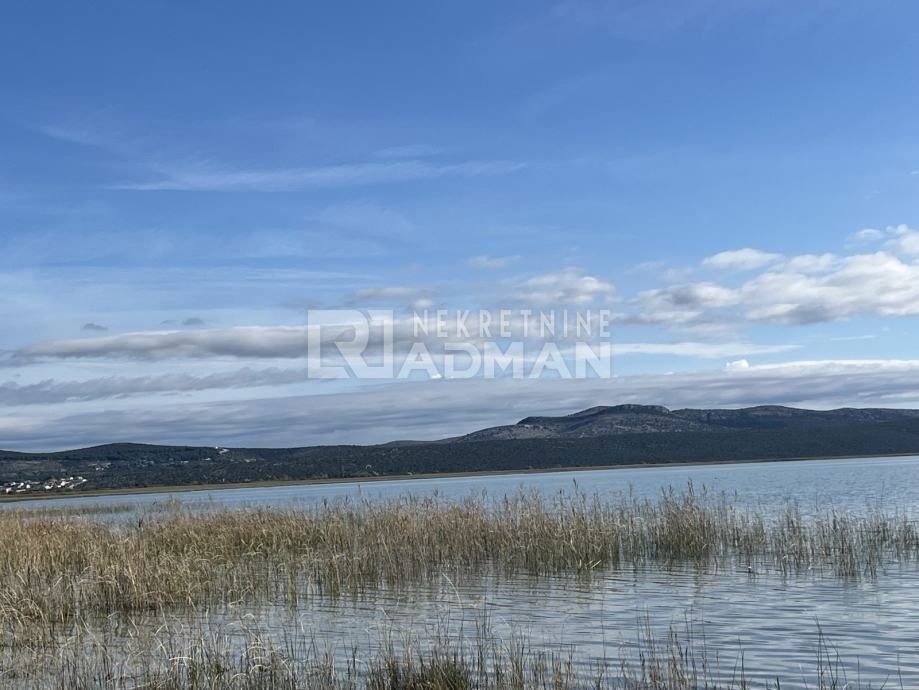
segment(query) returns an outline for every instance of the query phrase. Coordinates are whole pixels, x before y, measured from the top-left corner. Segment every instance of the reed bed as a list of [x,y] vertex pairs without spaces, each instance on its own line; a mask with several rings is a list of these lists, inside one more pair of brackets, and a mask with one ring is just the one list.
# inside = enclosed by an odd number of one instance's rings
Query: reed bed
[[919,553],[919,528],[903,516],[875,514],[859,517],[841,511],[807,519],[792,505],[772,518],[736,507],[723,496],[697,495],[691,484],[685,492],[665,491],[657,501],[563,493],[550,498],[525,493],[495,501],[482,494],[454,502],[438,498],[408,498],[383,503],[335,502],[308,509],[255,509],[194,513],[175,509],[123,520],[77,520],[21,510],[0,511],[0,640],[43,637],[51,641],[72,620],[115,613],[176,611],[204,605],[278,603],[295,605],[305,596],[335,597],[381,587],[401,587],[448,572],[453,577],[486,571],[502,574],[571,573],[586,578],[603,569],[634,567],[736,568],[755,574],[766,570],[788,574],[816,571],[846,578],[875,577],[888,562],[913,563]]
[[425,643],[386,635],[370,650],[352,649],[344,656],[310,638],[287,635],[280,639],[251,628],[235,635],[205,627],[189,631],[165,626],[119,641],[85,632],[62,643],[59,649],[27,655],[21,650],[0,656],[0,688],[82,690],[290,690],[308,688],[314,690],[638,690],[779,690],[783,687],[803,687],[815,690],[868,690],[873,687],[904,688],[900,679],[891,679],[877,687],[860,680],[857,661],[844,664],[823,636],[819,637],[810,669],[783,668],[755,680],[745,675],[742,652],[729,659],[720,659],[672,628],[668,637],[659,643],[648,632],[642,636],[640,649],[627,655],[577,664],[572,650],[550,650],[530,646],[525,639],[500,640],[483,620],[469,636],[456,637],[441,631]]

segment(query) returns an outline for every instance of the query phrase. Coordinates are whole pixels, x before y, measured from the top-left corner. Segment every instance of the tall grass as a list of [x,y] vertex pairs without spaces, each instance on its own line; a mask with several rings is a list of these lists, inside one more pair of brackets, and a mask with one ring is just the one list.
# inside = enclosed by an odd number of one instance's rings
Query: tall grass
[[[805,572],[849,579],[880,577],[889,562],[910,568],[919,555],[919,528],[903,515],[829,513],[807,517],[791,504],[774,516],[737,506],[724,496],[696,492],[690,484],[685,491],[666,490],[655,501],[564,492],[549,498],[526,492],[497,500],[478,494],[456,502],[439,498],[406,498],[382,503],[340,501],[305,509],[188,510],[174,504],[141,513],[88,510],[77,519],[67,510],[17,508],[0,511],[0,687],[249,690],[293,688],[392,690],[512,690],[586,687],[661,690],[754,687],[744,673],[742,656],[725,665],[677,634],[657,643],[647,629],[635,652],[586,668],[568,652],[532,648],[522,641],[498,640],[481,626],[470,641],[446,635],[404,644],[390,638],[369,650],[336,655],[324,642],[284,633],[280,641],[257,631],[229,635],[225,626],[205,627],[195,634],[175,630],[179,621],[199,620],[215,609],[257,611],[263,606],[294,608],[306,597],[333,598],[380,588],[406,588],[447,573],[453,582],[465,575],[570,574],[588,585],[594,573],[626,568],[670,568],[729,569],[753,576],[764,571],[792,576]],[[846,667],[823,645],[807,686],[823,690],[859,686],[845,677]],[[133,625],[151,618],[164,622],[158,630]]]
[[[631,656],[576,665],[571,651],[555,651],[531,647],[522,639],[507,641],[494,637],[484,624],[468,637],[457,638],[435,632],[430,643],[400,642],[386,635],[373,650],[354,649],[344,657],[308,638],[288,635],[279,640],[253,629],[233,637],[206,627],[190,631],[178,631],[165,627],[136,639],[115,641],[84,634],[43,655],[26,656],[22,651],[0,657],[0,687],[73,690],[127,689],[181,690],[474,690],[749,690],[754,688],[780,690],[790,669],[776,669],[770,680],[752,681],[744,672],[742,654],[726,661],[711,657],[708,651],[683,640],[674,630],[661,644],[646,635],[639,650]],[[845,664],[832,653],[830,645],[821,636],[811,668],[792,670],[794,686],[817,690],[866,690],[873,686],[860,682],[856,663]],[[884,687],[904,687],[894,681]]]
[[809,519],[790,505],[775,519],[734,506],[722,496],[698,496],[691,486],[686,492],[665,491],[657,501],[623,498],[608,500],[596,495],[560,494],[550,499],[527,493],[494,501],[481,495],[454,502],[436,498],[408,498],[384,503],[336,502],[305,510],[255,509],[194,514],[175,509],[123,520],[78,520],[22,510],[0,511],[0,633],[52,638],[71,620],[116,612],[160,612],[214,604],[296,603],[306,596],[338,596],[380,587],[402,587],[444,573],[474,573],[489,569],[501,573],[570,573],[587,578],[595,571],[609,568],[690,566],[701,568],[733,568],[754,573],[769,570],[788,574],[816,570],[847,578],[875,577],[888,561],[911,562],[919,553],[919,528],[904,517],[875,514],[860,518],[840,511]]

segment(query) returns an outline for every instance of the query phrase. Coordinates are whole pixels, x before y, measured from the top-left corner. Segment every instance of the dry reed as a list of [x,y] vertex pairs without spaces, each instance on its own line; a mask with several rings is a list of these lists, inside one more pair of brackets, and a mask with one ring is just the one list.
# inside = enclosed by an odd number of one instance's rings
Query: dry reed
[[820,569],[845,578],[875,577],[889,560],[907,564],[919,555],[919,528],[904,517],[877,514],[861,517],[839,512],[808,519],[790,505],[775,519],[735,507],[722,496],[697,496],[691,486],[684,492],[667,491],[656,501],[569,494],[546,498],[531,493],[495,500],[480,495],[453,502],[437,498],[408,498],[384,503],[336,502],[305,510],[255,509],[201,513],[173,510],[122,520],[78,520],[22,510],[4,510],[0,519],[0,636],[53,639],[72,620],[121,612],[159,612],[220,604],[296,603],[306,596],[333,596],[381,587],[401,587],[449,571],[452,575],[490,570],[500,573],[573,573],[586,578],[599,569],[631,567],[729,567],[786,574]]

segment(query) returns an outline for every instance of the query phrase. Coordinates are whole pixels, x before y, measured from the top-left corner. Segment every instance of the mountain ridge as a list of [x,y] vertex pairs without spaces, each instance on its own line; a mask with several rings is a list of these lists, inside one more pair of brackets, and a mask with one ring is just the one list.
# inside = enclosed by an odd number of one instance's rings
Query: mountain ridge
[[733,409],[711,408],[683,408],[674,410],[658,405],[623,404],[611,406],[596,406],[563,416],[532,416],[524,418],[515,424],[491,427],[450,439],[454,442],[474,442],[484,440],[511,440],[541,438],[607,436],[627,433],[683,433],[697,431],[736,431],[809,426],[823,428],[858,423],[882,423],[919,418],[919,410],[890,408],[838,408],[831,410],[814,410],[774,405],[766,405]]
[[[809,426],[821,428],[851,424],[884,423],[919,418],[919,409],[905,408],[866,408],[844,407],[827,410],[816,410],[777,405],[764,405],[739,408],[683,408],[671,409],[662,405],[627,403],[616,405],[591,407],[564,415],[536,415],[525,417],[516,423],[485,428],[461,435],[432,440],[403,439],[373,444],[332,444],[265,448],[225,447],[231,450],[292,451],[349,446],[375,448],[466,442],[484,440],[517,440],[539,438],[612,436],[627,433],[683,433],[695,431],[738,431]],[[133,451],[141,453],[163,449],[216,451],[224,447],[183,444],[164,444],[125,442],[114,442],[57,451],[16,451],[0,449],[0,461],[13,457],[24,458],[118,451]]]
[[485,428],[460,436],[432,441],[397,441],[374,445],[334,445],[285,448],[245,448],[117,443],[46,453],[0,452],[0,483],[74,476],[86,477],[87,481],[79,490],[348,478],[424,474],[563,469],[650,464],[719,462],[919,454],[919,410],[886,408],[841,408],[821,411],[771,405],[736,409],[668,409],[660,405],[593,406],[564,416],[527,416],[515,424]]

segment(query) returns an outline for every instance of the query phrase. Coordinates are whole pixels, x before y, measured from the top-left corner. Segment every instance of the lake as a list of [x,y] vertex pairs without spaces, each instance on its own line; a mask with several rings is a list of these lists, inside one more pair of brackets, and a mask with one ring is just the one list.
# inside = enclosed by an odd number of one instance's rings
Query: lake
[[611,469],[433,478],[311,484],[116,495],[35,499],[24,503],[0,502],[0,508],[56,506],[129,506],[141,508],[173,499],[230,508],[265,506],[283,507],[308,506],[325,500],[350,499],[385,500],[407,495],[421,496],[437,494],[447,498],[460,498],[474,492],[486,492],[493,497],[516,493],[522,489],[547,494],[571,490],[576,486],[582,491],[605,494],[630,492],[639,497],[656,498],[664,488],[684,489],[690,481],[697,487],[735,495],[746,505],[770,512],[793,500],[806,513],[820,512],[832,508],[861,513],[876,507],[892,510],[919,511],[919,456],[888,458],[871,458]]
[[[355,644],[364,649],[376,647],[385,633],[423,639],[434,630],[460,638],[477,622],[487,618],[489,629],[500,639],[524,638],[538,650],[570,649],[579,667],[587,671],[598,661],[630,657],[643,635],[666,641],[670,629],[720,661],[714,675],[730,679],[740,658],[748,677],[763,685],[780,675],[783,688],[813,687],[820,632],[854,681],[857,673],[863,686],[919,687],[919,592],[916,564],[889,561],[873,579],[845,580],[825,572],[786,574],[768,569],[752,572],[737,564],[705,569],[676,564],[671,567],[626,568],[595,573],[588,581],[574,577],[444,573],[433,581],[397,590],[377,590],[335,601],[319,596],[306,599],[296,608],[237,612],[276,630],[294,626],[346,655]],[[682,491],[690,480],[695,487],[729,494],[733,503],[772,515],[792,501],[807,515],[821,515],[836,509],[864,515],[877,510],[914,516],[919,510],[919,457],[903,457],[668,467],[286,486],[29,501],[18,507],[83,506],[92,515],[92,506],[122,506],[140,510],[175,499],[205,508],[306,507],[328,499],[386,500],[408,495],[437,495],[451,499],[484,492],[492,499],[524,490],[549,494],[574,490],[655,498],[668,486]]]

